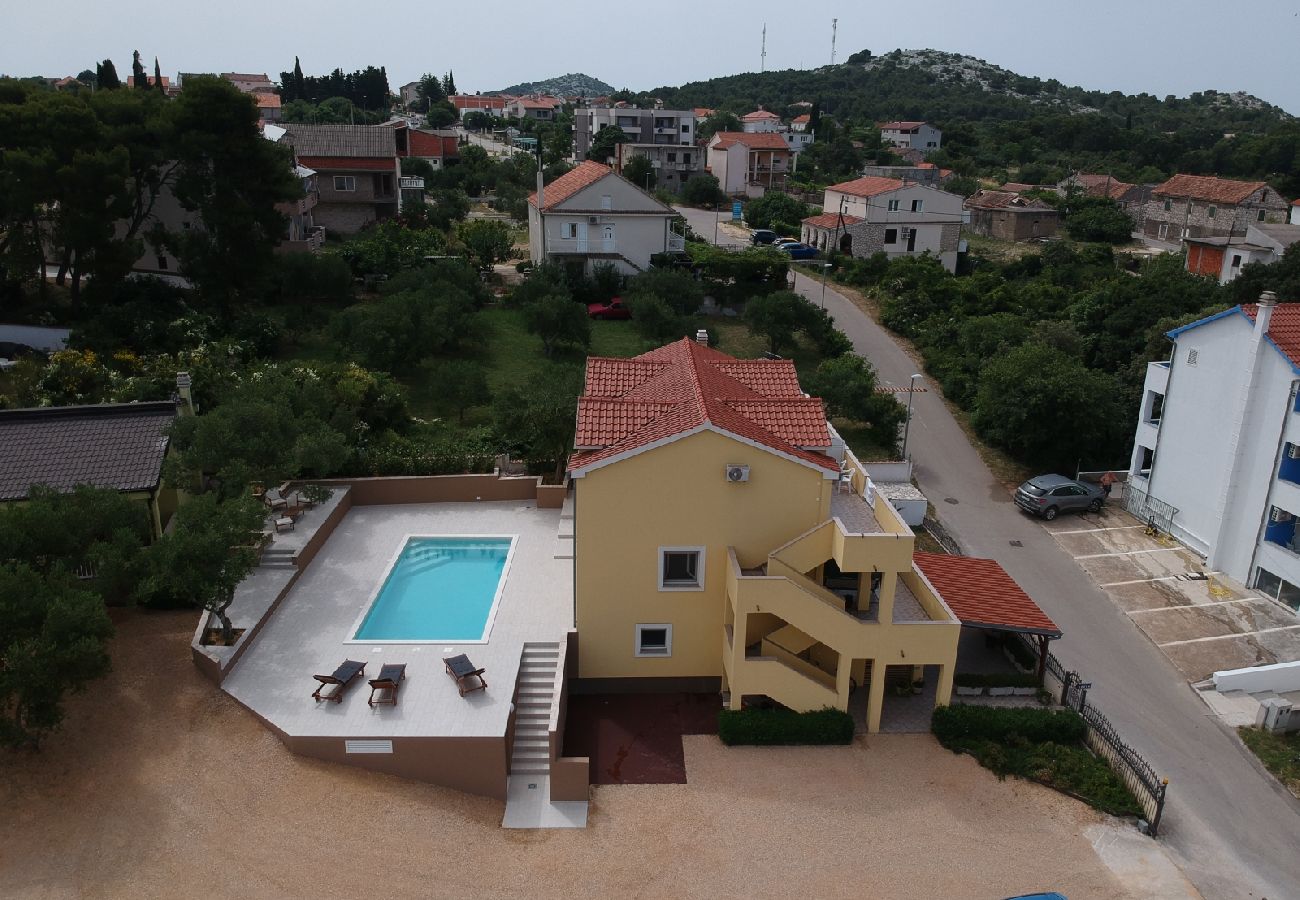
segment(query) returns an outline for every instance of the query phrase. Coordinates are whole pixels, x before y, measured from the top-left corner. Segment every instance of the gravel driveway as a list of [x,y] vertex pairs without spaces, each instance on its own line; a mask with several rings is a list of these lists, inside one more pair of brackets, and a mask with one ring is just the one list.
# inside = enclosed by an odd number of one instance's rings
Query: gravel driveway
[[1162,896],[1185,885],[1162,858],[1157,844],[1048,789],[1017,781],[1000,782],[966,757],[953,756],[925,735],[878,736],[847,748],[725,748],[711,735],[684,738],[689,785],[597,786],[586,831],[503,831],[500,803],[424,784],[293,756],[247,712],[200,677],[187,656],[194,615],[118,613],[113,674],[70,702],[67,723],[40,755],[0,756],[0,895],[6,898],[335,897],[762,897],[791,896],[998,898],[1037,889],[1060,889],[1073,899]]

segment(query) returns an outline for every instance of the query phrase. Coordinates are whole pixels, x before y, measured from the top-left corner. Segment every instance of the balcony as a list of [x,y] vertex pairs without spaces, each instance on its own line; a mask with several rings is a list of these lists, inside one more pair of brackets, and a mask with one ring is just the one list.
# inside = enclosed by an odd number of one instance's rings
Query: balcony
[[671,233],[668,236],[666,247],[667,252],[682,252],[685,248],[685,239],[683,235]]

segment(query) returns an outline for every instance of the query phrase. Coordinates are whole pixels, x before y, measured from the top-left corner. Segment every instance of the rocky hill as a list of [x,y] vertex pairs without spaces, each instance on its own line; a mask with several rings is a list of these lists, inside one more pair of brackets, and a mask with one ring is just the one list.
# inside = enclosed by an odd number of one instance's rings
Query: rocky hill
[[525,94],[550,94],[560,96],[578,96],[591,97],[608,95],[616,90],[612,86],[594,77],[580,73],[571,73],[539,81],[520,83],[500,90],[495,93],[520,95]]

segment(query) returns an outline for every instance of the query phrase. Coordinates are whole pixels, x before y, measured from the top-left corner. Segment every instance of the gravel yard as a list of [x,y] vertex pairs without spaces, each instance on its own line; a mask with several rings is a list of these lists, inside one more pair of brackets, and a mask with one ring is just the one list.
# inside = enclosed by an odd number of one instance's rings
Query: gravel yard
[[[0,755],[0,895],[6,898],[273,897],[725,897],[813,896],[998,898],[1034,890],[1059,889],[1073,900],[1152,896],[1151,865],[1129,853],[1125,865],[1104,864],[1093,844],[1109,859],[1133,831],[1043,787],[1015,781],[1000,782],[971,759],[948,754],[928,735],[883,735],[847,748],[725,748],[711,735],[684,737],[688,784],[597,786],[586,831],[503,831],[500,803],[427,785],[293,756],[251,715],[200,677],[187,656],[194,615],[118,612],[113,674],[70,702],[67,723],[40,755]],[[304,675],[303,699],[310,703],[311,680]],[[1136,847],[1158,847],[1141,837]]]

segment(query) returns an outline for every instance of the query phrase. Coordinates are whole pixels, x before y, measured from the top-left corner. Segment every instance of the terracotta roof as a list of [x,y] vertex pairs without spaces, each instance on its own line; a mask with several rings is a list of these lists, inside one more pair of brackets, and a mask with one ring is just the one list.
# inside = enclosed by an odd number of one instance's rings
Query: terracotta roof
[[1103,174],[1077,173],[1068,181],[1073,181],[1087,196],[1106,197],[1113,199],[1120,199],[1136,186],[1132,184],[1123,182]]
[[1255,192],[1268,186],[1266,182],[1261,181],[1249,182],[1224,179],[1216,177],[1179,174],[1172,177],[1152,190],[1152,195],[1191,199],[1230,204],[1241,203]]
[[994,560],[917,551],[913,556],[913,561],[964,625],[983,626],[1055,637],[1062,635],[1059,628]]
[[693,108],[692,111],[696,117],[704,117],[706,118],[715,114],[716,110],[708,108]]
[[178,413],[172,402],[142,403],[40,408],[0,411],[0,488],[0,501],[26,498],[33,484],[44,484],[63,492],[81,484],[124,491],[142,491],[157,487],[168,441],[166,430]]
[[1037,189],[1036,185],[1026,183],[1009,182],[1002,184],[999,190],[1017,194],[1025,191]]
[[1033,198],[1025,198],[1014,192],[987,190],[981,189],[965,201],[964,205],[968,208],[991,209],[1003,209],[1008,208],[1029,211],[1050,211],[1055,212],[1051,206],[1040,200]]
[[347,157],[303,156],[299,156],[298,160],[300,164],[321,172],[332,170],[391,171],[396,168],[396,156],[392,159],[382,158]]
[[255,100],[258,109],[265,108],[271,108],[276,109],[281,108],[282,104],[280,95],[271,93],[259,92],[250,94]]
[[879,123],[878,128],[883,130],[911,132],[915,131],[927,123],[923,121],[895,121]]
[[503,109],[507,102],[506,98],[502,97],[475,95],[454,95],[449,99],[457,109],[480,108]]
[[576,447],[568,468],[576,471],[707,425],[825,470],[838,472],[838,463],[828,455],[803,448],[831,446],[830,436],[820,399],[804,397],[791,360],[739,360],[686,338],[631,359],[588,358],[583,396],[579,400]]
[[834,213],[825,213],[805,218],[801,221],[808,225],[825,228],[833,228],[839,225],[850,225],[862,222],[862,218],[849,215],[841,215]]
[[779,116],[769,111],[760,109],[740,117],[742,122],[746,122],[774,120],[779,120]]
[[714,142],[709,146],[721,149],[725,149],[736,144],[741,144],[752,150],[789,150],[786,140],[781,134],[773,132],[759,133],[735,132],[717,132],[714,136]]
[[860,197],[870,197],[902,188],[904,184],[903,180],[874,176],[867,176],[850,181],[832,185],[825,189]]
[[[1285,302],[1277,304],[1269,322],[1267,336],[1274,344],[1290,361],[1294,367],[1300,367],[1300,303]],[[1258,303],[1241,304],[1240,309],[1250,321],[1254,323],[1258,310]]]
[[299,155],[318,157],[382,157],[395,159],[397,155],[395,131],[391,126],[317,125],[293,123],[284,123],[280,126],[286,130],[289,141]]
[[[544,187],[545,210],[549,210],[580,191],[612,173],[612,168],[593,161],[585,161]],[[537,206],[537,196],[535,191],[529,196],[528,203],[533,206]]]
[[810,123],[811,118],[810,114],[802,114],[792,119],[792,124],[806,124]]

